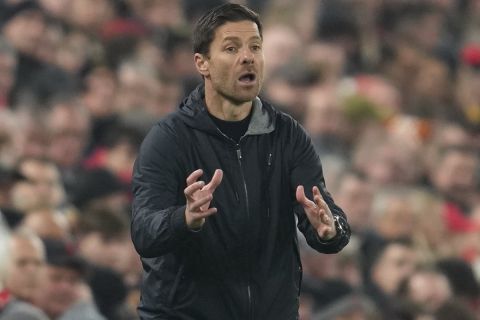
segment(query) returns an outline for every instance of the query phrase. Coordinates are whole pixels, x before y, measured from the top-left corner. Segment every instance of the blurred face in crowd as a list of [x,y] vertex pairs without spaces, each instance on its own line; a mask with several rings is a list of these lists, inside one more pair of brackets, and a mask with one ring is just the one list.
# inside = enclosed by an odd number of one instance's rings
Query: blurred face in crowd
[[144,64],[140,64],[125,62],[120,67],[118,71],[119,89],[118,87],[115,104],[117,112],[126,113],[145,108],[150,102],[157,91],[156,86],[158,84],[154,74],[152,74]]
[[40,11],[34,10],[27,10],[27,11],[19,13],[6,24],[3,29],[3,34],[12,45],[14,48],[23,53],[33,55],[43,38],[43,33],[45,29],[45,20],[44,16]]
[[62,18],[66,16],[69,1],[67,0],[41,0],[39,1],[44,9],[51,15],[58,18]]
[[113,103],[116,93],[116,85],[114,74],[106,68],[97,68],[86,77],[86,89],[83,98],[83,102],[88,109],[92,117],[99,118],[110,116],[114,113]]
[[313,137],[318,136],[332,136],[339,135],[342,123],[342,113],[334,92],[330,89],[327,88],[323,89],[313,89],[308,96],[305,120],[305,126],[308,131]]
[[374,153],[371,158],[372,162],[366,169],[366,173],[373,182],[379,185],[382,185],[394,183],[398,178],[398,174],[399,172],[397,164],[398,164],[398,153],[394,146],[392,145],[383,144],[374,149]]
[[270,75],[277,69],[288,63],[293,56],[300,51],[301,45],[300,39],[294,31],[290,27],[283,25],[276,25],[265,29],[264,36],[265,34],[264,49],[265,55],[269,57],[268,62],[266,65],[266,74]]
[[50,265],[47,265],[44,274],[42,274],[42,280],[39,289],[36,293],[36,297],[35,304],[45,312],[49,316],[53,319],[57,318],[70,308],[78,300],[81,287],[81,278],[77,271],[69,268]]
[[388,294],[394,294],[398,289],[400,283],[408,276],[412,273],[416,266],[416,258],[415,253],[412,248],[401,244],[394,243],[387,246],[372,269],[372,280],[382,291]]
[[247,20],[236,22],[228,22],[216,29],[214,37],[207,54],[195,53],[195,61],[198,71],[205,77],[205,88],[206,92],[211,91],[215,99],[221,98],[229,101],[235,104],[241,104],[253,100],[259,93],[263,80],[264,58],[262,46],[262,39],[260,35],[258,27],[255,22]]
[[408,237],[411,233],[413,229],[415,220],[414,213],[409,201],[406,197],[385,196],[385,199],[381,199],[382,195],[379,195],[380,199],[374,201],[381,201],[385,203],[380,209],[376,209],[374,222],[376,228],[381,235],[387,239],[391,239],[399,237]]
[[184,20],[182,2],[179,0],[148,0],[143,2],[145,5],[143,14],[148,24],[154,27],[174,27],[180,25]]
[[271,101],[280,106],[289,114],[300,121],[303,119],[306,107],[306,94],[308,87],[296,85],[292,85],[289,80],[284,77],[271,77],[265,84],[263,92],[268,98]]
[[113,10],[112,6],[110,2],[106,0],[70,0],[68,11],[69,15],[69,21],[73,24],[82,29],[97,29],[104,23],[113,17]]
[[81,160],[83,152],[86,146],[90,127],[90,122],[88,114],[83,110],[79,110],[80,106],[74,107],[60,104],[54,107],[49,119],[49,126],[51,134],[51,143],[49,147],[49,157],[58,165],[62,168],[75,166]]
[[179,82],[175,82],[163,81],[158,81],[155,87],[151,90],[153,94],[152,97],[146,106],[147,113],[156,117],[162,117],[174,111],[178,103],[181,99],[182,90]]
[[433,311],[437,310],[441,305],[449,299],[452,295],[451,289],[447,278],[442,273],[431,271],[420,271],[415,273],[409,278],[408,283],[407,294],[410,300],[419,305],[424,307],[426,310]]
[[369,182],[352,174],[347,174],[341,181],[338,192],[336,196],[336,201],[343,210],[348,213],[348,218],[351,228],[357,232],[365,229],[370,224],[370,212],[372,203],[373,191],[372,187]]
[[37,157],[41,158],[47,156],[47,150],[49,142],[47,131],[43,122],[41,115],[28,111],[19,111],[16,115],[16,125],[13,130],[14,134],[13,136],[17,158]]
[[111,268],[118,271],[120,262],[121,262],[129,248],[128,241],[129,243],[129,238],[127,234],[123,237],[119,237],[111,239],[108,239],[102,236],[101,232],[93,232],[84,236],[79,243],[79,250],[81,255],[86,259],[96,265],[98,265]]
[[462,203],[466,202],[468,196],[474,191],[476,182],[475,175],[478,165],[478,161],[476,157],[473,153],[467,153],[456,150],[449,150],[441,159],[433,174],[433,181],[434,185],[442,194]]
[[45,259],[43,246],[39,239],[35,238],[31,238],[14,235],[10,241],[10,258],[8,264],[5,285],[14,297],[27,301],[32,301],[34,291],[38,288],[41,275],[41,270],[44,266]]
[[326,82],[336,82],[343,74],[346,63],[345,51],[338,44],[331,42],[314,42],[309,44],[306,49],[305,56],[308,64],[320,70],[321,70]]
[[12,190],[11,198],[14,205],[17,209],[24,211],[46,208],[53,208],[58,207],[63,200],[64,192],[60,179],[60,175],[57,169],[53,163],[41,161],[36,159],[25,160],[19,167],[20,172],[27,180],[22,180],[16,183]]

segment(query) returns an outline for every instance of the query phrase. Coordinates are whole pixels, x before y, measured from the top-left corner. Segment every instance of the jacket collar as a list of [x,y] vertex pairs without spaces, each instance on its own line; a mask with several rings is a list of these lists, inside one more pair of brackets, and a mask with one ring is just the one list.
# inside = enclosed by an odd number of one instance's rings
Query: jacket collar
[[[205,104],[204,84],[201,84],[184,100],[180,106],[180,114],[184,122],[188,125],[197,129],[214,133],[218,133],[218,130],[208,114],[207,108]],[[252,116],[246,135],[256,135],[267,134],[275,130],[275,126],[274,116],[275,112],[274,109],[269,105],[265,103],[257,96],[252,103]]]
[[267,109],[263,107],[263,104],[259,97],[256,97],[253,102],[252,106],[253,110],[252,117],[249,126],[247,130],[246,135],[254,135],[267,134],[271,132],[275,129],[275,123],[271,120],[273,119],[272,115],[268,113]]

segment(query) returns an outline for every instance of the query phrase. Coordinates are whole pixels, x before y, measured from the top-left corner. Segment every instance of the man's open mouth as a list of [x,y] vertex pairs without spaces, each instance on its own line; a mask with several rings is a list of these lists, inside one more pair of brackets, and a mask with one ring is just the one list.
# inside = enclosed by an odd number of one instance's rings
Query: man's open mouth
[[245,73],[240,76],[239,81],[243,83],[251,83],[255,81],[256,77],[255,73]]

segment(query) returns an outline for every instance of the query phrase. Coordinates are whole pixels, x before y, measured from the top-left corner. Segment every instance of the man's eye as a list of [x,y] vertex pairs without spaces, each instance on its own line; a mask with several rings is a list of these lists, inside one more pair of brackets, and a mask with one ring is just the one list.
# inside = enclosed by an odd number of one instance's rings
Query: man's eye
[[261,50],[261,46],[259,45],[254,45],[253,44],[252,49],[255,53],[255,51],[260,51]]
[[234,47],[228,47],[224,50],[230,53],[234,53],[236,52],[236,48]]

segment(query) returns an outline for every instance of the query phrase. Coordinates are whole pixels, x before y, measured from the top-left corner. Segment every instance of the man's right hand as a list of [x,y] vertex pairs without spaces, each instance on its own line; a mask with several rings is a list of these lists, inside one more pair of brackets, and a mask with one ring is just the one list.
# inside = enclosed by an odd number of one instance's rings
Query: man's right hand
[[216,170],[210,182],[206,186],[204,181],[197,181],[203,174],[203,170],[199,169],[191,173],[186,180],[187,186],[184,191],[186,198],[186,207],[185,211],[186,223],[190,230],[197,230],[201,228],[205,222],[205,218],[217,212],[216,207],[209,208],[215,190],[221,182],[223,177],[223,171],[219,169]]

